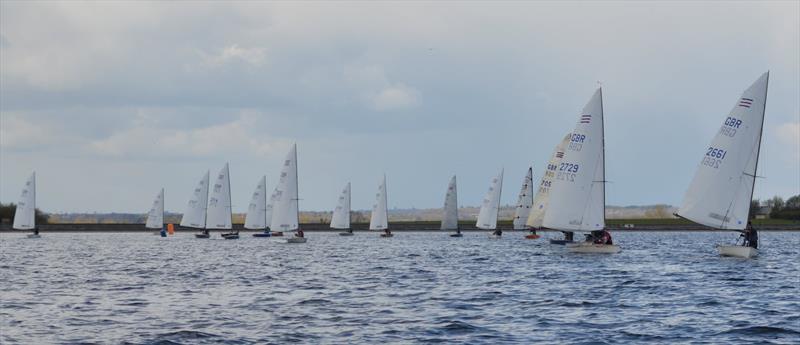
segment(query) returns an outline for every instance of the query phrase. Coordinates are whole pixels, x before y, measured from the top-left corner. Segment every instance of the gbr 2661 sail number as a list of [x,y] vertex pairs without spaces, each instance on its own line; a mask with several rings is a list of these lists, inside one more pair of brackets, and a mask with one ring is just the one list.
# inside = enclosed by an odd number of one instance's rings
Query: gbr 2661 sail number
[[713,147],[709,147],[705,156],[703,159],[702,164],[716,169],[720,166],[728,151]]

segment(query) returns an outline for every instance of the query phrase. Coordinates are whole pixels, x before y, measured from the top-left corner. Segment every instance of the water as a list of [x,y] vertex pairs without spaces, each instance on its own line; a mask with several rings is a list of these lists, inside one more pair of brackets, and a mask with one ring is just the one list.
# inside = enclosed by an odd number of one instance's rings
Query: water
[[566,253],[562,247],[547,244],[545,240],[523,240],[521,233],[507,233],[503,240],[489,240],[485,233],[467,233],[464,238],[452,238],[440,233],[397,233],[393,239],[380,239],[376,233],[358,233],[351,238],[311,232],[309,244],[289,245],[274,239],[256,239],[247,234],[240,240],[197,240],[186,232],[167,239],[147,234],[46,234],[40,240],[29,240],[21,234],[0,234],[0,342],[4,344],[85,343],[139,344],[364,343],[564,343],[587,344],[656,342],[660,343],[785,344],[800,342],[800,233],[761,232],[761,256],[753,260],[718,258],[711,244],[735,239],[732,233],[664,232],[656,233],[615,233],[615,241],[624,247],[618,255],[580,255]]

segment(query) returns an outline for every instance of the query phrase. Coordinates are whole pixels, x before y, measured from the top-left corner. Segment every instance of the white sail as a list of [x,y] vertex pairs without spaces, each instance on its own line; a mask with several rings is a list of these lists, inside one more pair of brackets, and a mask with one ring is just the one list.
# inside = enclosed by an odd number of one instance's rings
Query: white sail
[[297,160],[296,143],[291,149],[284,161],[276,191],[275,199],[273,205],[271,223],[270,227],[272,231],[291,231],[299,228],[298,197]]
[[208,171],[199,182],[192,195],[188,203],[186,210],[182,216],[180,225],[184,227],[201,228],[205,228],[206,224],[206,212],[208,197],[209,173]]
[[503,176],[504,171],[501,168],[501,172],[491,180],[489,188],[485,197],[482,202],[477,221],[475,226],[481,229],[492,230],[496,228],[497,220],[500,204]]
[[387,204],[386,181],[385,174],[376,194],[376,202],[373,206],[369,229],[372,230],[383,230],[388,228],[388,211]]
[[265,229],[267,226],[266,219],[267,206],[266,185],[266,177],[262,176],[252,196],[245,219],[244,227],[247,229]]
[[227,162],[216,177],[213,186],[211,186],[208,203],[206,229],[232,229],[232,208],[231,201],[230,180],[228,163]]
[[271,226],[272,217],[274,205],[277,198],[278,192],[277,185],[270,196],[269,201],[266,207],[266,211],[265,218],[267,228],[270,228]]
[[147,218],[145,227],[152,229],[163,229],[164,201],[164,189],[162,188],[154,201],[150,210]]
[[16,207],[13,224],[13,229],[22,230],[26,230],[35,229],[35,214],[36,200],[35,195],[36,195],[35,172],[33,172],[30,176],[22,190],[21,195],[17,204]]
[[458,215],[457,192],[457,186],[456,177],[454,174],[449,183],[444,204],[444,211],[441,226],[441,230],[454,230],[458,229]]
[[556,174],[559,164],[564,156],[564,151],[571,136],[569,132],[556,147],[553,152],[540,181],[536,194],[533,201],[533,206],[527,220],[526,225],[533,228],[541,228],[542,224],[549,202],[549,191]]
[[574,130],[571,135],[563,157],[556,170],[555,178],[552,182],[549,193],[549,205],[544,216],[543,226],[552,229],[574,231],[590,231],[603,229],[605,225],[604,158],[604,140],[602,96],[602,90],[598,89],[586,105],[580,115]]
[[765,109],[769,75],[767,71],[744,92],[726,118],[718,132],[707,149],[678,211],[678,215],[700,224],[719,229],[743,230],[746,226],[756,173]]
[[513,229],[517,230],[526,229],[526,224],[533,202],[533,196],[532,167],[529,168],[523,182],[518,198],[513,221]]
[[342,191],[337,202],[337,205],[333,212],[330,227],[336,229],[350,229],[351,192],[351,184],[348,182]]

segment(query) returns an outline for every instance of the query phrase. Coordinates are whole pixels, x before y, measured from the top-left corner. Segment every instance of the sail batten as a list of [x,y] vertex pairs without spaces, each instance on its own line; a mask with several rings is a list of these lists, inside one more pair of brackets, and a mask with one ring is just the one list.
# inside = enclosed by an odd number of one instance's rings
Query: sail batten
[[244,227],[247,229],[265,229],[267,226],[267,215],[266,176],[262,176],[252,196],[245,219]]
[[348,182],[342,191],[337,202],[337,206],[334,210],[331,221],[330,227],[334,229],[350,229],[350,221],[351,197],[350,192],[351,184]]
[[482,202],[478,217],[476,224],[476,227],[487,230],[493,230],[496,228],[501,196],[504,169],[501,169],[500,173],[490,181],[490,186]]
[[376,194],[376,202],[373,206],[371,216],[369,230],[383,230],[388,229],[388,211],[387,202],[386,179],[385,174]]
[[187,205],[186,210],[182,216],[180,226],[185,227],[198,228],[203,229],[206,225],[206,211],[208,199],[209,172],[207,171],[198,183]]
[[456,176],[454,175],[449,182],[446,194],[441,225],[441,230],[454,230],[458,229],[458,215],[457,192],[457,187]]
[[532,177],[533,179],[532,167],[529,168],[523,182],[517,201],[513,223],[513,229],[517,230],[526,229],[527,225],[526,225],[533,203],[533,186]]
[[273,231],[291,231],[299,229],[299,215],[298,206],[299,200],[298,195],[297,162],[297,150],[294,144],[284,161],[278,184],[275,191],[275,198],[273,204],[270,229]]
[[162,188],[159,193],[156,197],[150,210],[147,218],[145,227],[152,229],[163,229],[164,199],[164,189]]
[[598,89],[580,113],[574,130],[570,135],[562,158],[555,170],[555,177],[552,181],[549,191],[549,203],[542,222],[542,226],[547,228],[568,231],[590,231],[603,229],[605,225],[605,196],[604,145],[602,95],[602,90]]
[[16,206],[12,228],[18,230],[30,230],[36,228],[35,219],[36,197],[36,176],[34,171],[30,176],[22,190],[19,200]]
[[696,223],[719,229],[741,230],[746,227],[754,186],[761,141],[765,111],[769,75],[767,71],[744,91],[726,118],[708,147],[698,167],[677,214]]

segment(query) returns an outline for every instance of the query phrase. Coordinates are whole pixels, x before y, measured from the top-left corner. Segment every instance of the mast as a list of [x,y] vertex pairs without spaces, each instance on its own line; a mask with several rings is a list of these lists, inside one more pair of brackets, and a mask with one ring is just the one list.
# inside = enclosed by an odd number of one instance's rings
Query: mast
[[[761,122],[757,146],[756,160],[753,172],[753,182],[751,188],[750,198],[751,202],[753,196],[757,172],[760,150],[761,143],[763,136],[763,128],[764,120],[766,113],[767,96],[768,92],[769,78],[769,71],[767,71],[767,77],[765,89],[764,94],[764,106],[762,111]],[[748,210],[747,220],[751,218]]]
[[348,229],[352,229],[351,208],[352,210],[351,199],[351,182],[348,182],[347,186],[348,194],[348,210],[347,214],[348,220]]
[[604,111],[603,104],[602,87],[599,88],[600,94],[600,99],[601,121],[601,139],[602,145],[601,149],[602,167],[602,176],[601,185],[603,189],[603,223],[605,229],[606,205],[606,192],[605,185],[606,181],[605,158],[605,143],[604,120]]
[[300,212],[299,205],[299,192],[298,171],[298,167],[297,156],[296,143],[295,145],[294,156],[294,160],[295,170],[294,168],[295,177],[296,205],[297,230],[301,229],[300,228],[299,213]]
[[207,214],[208,208],[208,195],[210,192],[210,170],[207,170],[206,181],[205,183],[206,187],[206,201],[204,205],[203,204],[204,210],[204,232],[208,234],[208,224],[207,220],[208,212]]
[[229,205],[228,205],[231,222],[231,230],[233,230],[233,222],[232,205],[232,201],[230,183],[230,177],[229,164],[230,163],[226,162],[226,170],[228,189]]

